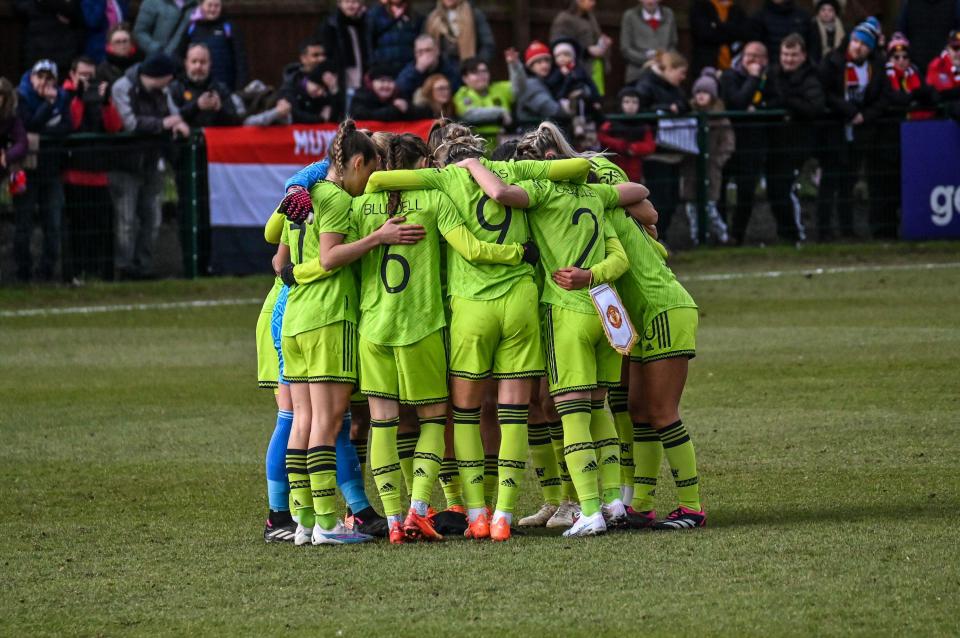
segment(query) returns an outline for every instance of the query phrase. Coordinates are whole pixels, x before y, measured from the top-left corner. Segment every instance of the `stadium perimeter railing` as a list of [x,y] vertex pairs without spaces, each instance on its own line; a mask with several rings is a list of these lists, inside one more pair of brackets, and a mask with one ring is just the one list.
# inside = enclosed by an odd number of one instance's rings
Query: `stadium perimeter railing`
[[[736,149],[723,168],[718,206],[734,237],[746,233],[745,224],[756,208],[758,187],[764,184],[781,240],[823,240],[865,233],[854,228],[854,207],[868,205],[869,226],[874,235],[893,232],[900,195],[899,120],[891,119],[854,131],[833,120],[792,121],[781,111],[705,113],[666,118],[651,114],[627,118],[615,115],[609,119],[629,119],[657,126],[658,153],[643,158],[644,179],[661,214],[661,234],[669,233],[675,217],[685,217],[679,194],[681,173],[683,162],[693,162],[696,217],[700,244],[707,242],[710,229],[708,214],[711,156],[709,150],[711,131],[729,122],[736,136]],[[209,209],[204,138],[200,131],[184,141],[130,134],[76,134],[63,138],[44,138],[40,144],[31,188],[46,189],[54,179],[64,183],[65,197],[62,232],[63,280],[86,276],[113,279],[114,211],[104,177],[112,170],[131,170],[131,159],[149,150],[163,154],[165,166],[164,215],[167,241],[158,247],[169,266],[163,274],[192,278],[204,273],[209,259]],[[0,214],[13,221],[11,198],[5,193],[0,202]],[[102,176],[98,179],[76,182],[77,171]],[[865,183],[871,197],[865,199],[858,182]],[[683,244],[685,234],[675,229],[672,234]],[[800,215],[802,201],[807,203],[806,214]],[[168,252],[180,250],[180,258],[173,258]],[[177,231],[169,232],[174,219]],[[815,200],[816,214],[809,213]]]

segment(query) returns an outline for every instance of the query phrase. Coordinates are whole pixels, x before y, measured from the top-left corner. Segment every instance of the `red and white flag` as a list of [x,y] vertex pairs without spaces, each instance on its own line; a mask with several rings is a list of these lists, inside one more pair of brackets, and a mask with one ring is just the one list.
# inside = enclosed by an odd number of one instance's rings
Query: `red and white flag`
[[[252,227],[262,226],[282,198],[286,180],[302,167],[325,157],[338,127],[334,124],[268,127],[228,127],[206,128],[204,132],[207,148],[211,226]],[[425,139],[432,123],[431,119],[403,123],[390,122],[357,121],[357,128],[398,133],[413,133]]]

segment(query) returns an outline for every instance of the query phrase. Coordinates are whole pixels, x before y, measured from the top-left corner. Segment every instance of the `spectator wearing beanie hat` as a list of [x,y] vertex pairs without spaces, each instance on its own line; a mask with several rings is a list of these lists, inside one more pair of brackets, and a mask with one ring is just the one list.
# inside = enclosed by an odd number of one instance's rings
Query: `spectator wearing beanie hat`
[[[598,140],[603,148],[617,153],[610,159],[625,171],[630,181],[643,182],[642,158],[655,152],[656,144],[652,126],[648,122],[613,119],[603,122],[598,131]],[[620,112],[624,115],[630,116],[637,115],[640,109],[640,93],[635,87],[626,87],[619,92]]]
[[[125,160],[121,167],[108,173],[108,183],[116,214],[114,264],[117,277],[139,279],[155,276],[153,268],[153,250],[161,220],[161,196],[163,189],[163,175],[160,169],[160,158],[167,154],[159,145],[134,141],[124,156]],[[175,136],[188,137],[190,130],[170,97],[169,86],[173,80],[177,65],[176,61],[166,54],[159,52],[150,55],[141,64],[131,67],[112,87],[111,92],[113,103],[122,119],[124,130],[156,134],[169,131]]]
[[922,74],[911,61],[909,40],[900,32],[894,32],[886,48],[887,52],[886,73],[891,89],[889,110],[901,117],[912,120],[933,118],[936,114],[934,108],[938,98],[935,88],[924,83]]
[[[735,150],[735,136],[730,120],[726,118],[711,118],[709,122],[708,144],[707,153],[708,200],[707,209],[710,226],[709,236],[718,243],[725,244],[729,242],[728,229],[718,210],[717,203],[721,196],[722,174],[723,168]],[[698,245],[698,214],[696,206],[697,183],[696,156],[685,155],[681,164],[681,182],[680,195],[688,220],[691,240],[694,245]],[[724,104],[719,98],[719,83],[714,67],[705,67],[693,85],[692,90],[691,108],[696,112],[705,113],[717,112],[725,110]]]
[[808,57],[812,64],[819,65],[823,58],[841,46],[846,35],[845,29],[840,17],[842,9],[838,0],[818,0],[815,4],[815,13],[812,23],[809,45]]
[[960,3],[956,0],[903,0],[897,23],[897,31],[901,32],[911,43],[911,57],[913,61],[922,72],[927,70],[930,62],[938,57],[951,31],[960,29]]
[[960,30],[955,30],[950,32],[946,46],[939,57],[933,60],[928,67],[926,77],[927,84],[934,88],[937,92],[941,101],[947,103],[947,111],[953,118],[960,118]]
[[573,116],[581,113],[598,114],[601,108],[599,91],[589,74],[579,63],[579,47],[574,40],[563,38],[552,43],[554,68],[546,79],[546,83],[555,100],[559,101],[565,110]]
[[535,40],[527,47],[524,57],[527,75],[517,101],[517,116],[520,123],[538,123],[544,120],[553,120],[559,122],[567,122],[570,118],[569,114],[554,97],[547,84],[547,79],[551,74],[553,63],[551,51],[544,43]]
[[[833,207],[837,205],[839,234],[847,239],[853,237],[853,190],[858,172],[864,162],[875,162],[879,153],[870,153],[877,141],[877,121],[884,113],[889,103],[891,90],[886,75],[883,56],[878,54],[882,36],[877,20],[871,17],[856,26],[844,46],[824,58],[820,70],[828,111],[833,123],[824,127],[820,158],[823,174],[818,196],[818,226],[821,240],[833,239],[835,231],[832,221]],[[892,207],[872,196],[869,201],[871,224],[875,236],[894,237],[897,227],[886,218],[884,210]],[[868,189],[873,193],[882,192],[885,176],[881,170],[872,170],[872,164],[867,166]]]

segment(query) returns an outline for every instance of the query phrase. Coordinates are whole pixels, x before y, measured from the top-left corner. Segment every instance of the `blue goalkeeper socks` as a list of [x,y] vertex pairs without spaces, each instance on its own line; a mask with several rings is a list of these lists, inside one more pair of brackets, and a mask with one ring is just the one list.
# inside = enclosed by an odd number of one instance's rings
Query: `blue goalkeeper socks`
[[347,412],[344,417],[341,429],[336,441],[336,470],[337,484],[345,501],[352,512],[360,512],[371,506],[370,505],[365,492],[359,459],[355,448],[350,440],[350,433],[352,422],[351,414]]
[[275,429],[269,443],[265,459],[268,501],[270,509],[274,511],[289,511],[288,497],[289,491],[289,485],[286,474],[285,461],[288,441],[292,425],[293,417],[292,411],[278,410]]

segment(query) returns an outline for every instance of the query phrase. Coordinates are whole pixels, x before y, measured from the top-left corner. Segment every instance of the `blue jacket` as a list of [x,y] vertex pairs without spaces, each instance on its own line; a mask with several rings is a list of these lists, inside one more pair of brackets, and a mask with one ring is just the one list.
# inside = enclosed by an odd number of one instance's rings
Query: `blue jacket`
[[423,30],[424,18],[410,8],[400,19],[394,19],[383,5],[379,3],[367,13],[366,37],[368,38],[368,49],[371,55],[370,65],[385,65],[395,77],[405,65],[414,59],[414,41]]
[[242,90],[247,81],[247,60],[242,38],[232,23],[221,18],[214,21],[201,20],[195,17],[187,29],[187,35],[182,52],[185,56],[187,47],[195,43],[203,43],[209,48],[211,56],[211,66],[210,73],[213,78],[227,86],[232,91]]
[[451,94],[456,92],[461,83],[461,77],[457,68],[447,57],[441,56],[437,67],[424,73],[420,73],[416,68],[414,61],[409,62],[396,77],[396,86],[400,95],[406,99],[411,99],[415,91],[422,86],[427,77],[436,73],[441,73],[447,78],[451,85]]
[[30,80],[30,74],[28,70],[22,77],[18,90],[19,97],[17,112],[27,131],[35,133],[62,134],[69,133],[72,127],[70,117],[68,95],[62,88],[58,88],[56,100],[51,104],[44,99],[34,90]]
[[[104,60],[105,56],[106,35],[108,30],[108,24],[106,16],[106,0],[81,0],[81,9],[84,22],[87,28],[87,37],[85,45],[85,54],[91,57],[98,63]],[[130,20],[129,0],[116,0],[120,10],[120,21],[126,21]]]

